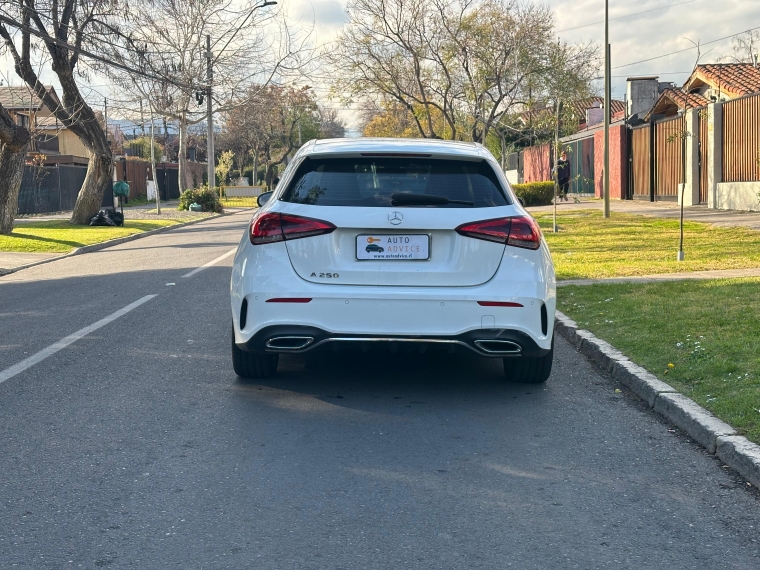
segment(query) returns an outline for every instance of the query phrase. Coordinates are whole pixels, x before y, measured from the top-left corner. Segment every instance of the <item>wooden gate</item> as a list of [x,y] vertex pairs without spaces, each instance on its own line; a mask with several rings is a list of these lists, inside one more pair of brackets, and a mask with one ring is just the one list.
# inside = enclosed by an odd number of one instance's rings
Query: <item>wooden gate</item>
[[685,118],[681,116],[663,120],[655,124],[655,200],[661,200],[674,201],[678,199],[678,186],[682,183],[683,173],[682,152],[683,142],[682,138],[685,131]]
[[760,95],[752,95],[723,103],[722,107],[723,113],[723,181],[730,182],[743,182],[760,180],[760,121]]
[[632,128],[631,142],[632,140],[632,165],[633,187],[633,198],[650,200],[650,126],[647,124]]

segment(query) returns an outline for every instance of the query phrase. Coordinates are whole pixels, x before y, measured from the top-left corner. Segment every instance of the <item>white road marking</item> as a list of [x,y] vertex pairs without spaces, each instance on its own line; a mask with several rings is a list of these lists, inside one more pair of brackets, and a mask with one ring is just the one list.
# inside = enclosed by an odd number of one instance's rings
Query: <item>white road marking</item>
[[211,261],[197,268],[182,276],[182,278],[188,278],[205,269],[214,265],[232,255],[238,250],[235,248],[230,251]]
[[16,364],[0,372],[0,384],[35,365],[98,329],[108,324],[157,296],[154,294],[145,296],[96,322],[69,335]]

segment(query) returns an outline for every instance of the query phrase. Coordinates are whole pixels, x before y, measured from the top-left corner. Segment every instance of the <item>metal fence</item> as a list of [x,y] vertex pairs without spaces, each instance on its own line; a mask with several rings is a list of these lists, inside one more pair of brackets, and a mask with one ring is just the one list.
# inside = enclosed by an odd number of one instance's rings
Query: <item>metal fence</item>
[[40,167],[36,166],[25,166],[19,193],[18,214],[37,214],[73,210],[77,196],[84,181],[87,168],[83,166],[56,165]]
[[723,103],[722,107],[723,119],[722,180],[726,182],[744,182],[760,180],[760,94],[755,94]]
[[706,204],[708,197],[708,178],[709,156],[708,133],[708,117],[707,108],[704,107],[699,110],[699,131],[698,135],[699,153],[699,200],[701,204]]
[[594,138],[592,136],[587,138],[562,144],[562,150],[566,152],[570,167],[571,178],[570,191],[577,194],[594,194],[595,190],[594,171]]

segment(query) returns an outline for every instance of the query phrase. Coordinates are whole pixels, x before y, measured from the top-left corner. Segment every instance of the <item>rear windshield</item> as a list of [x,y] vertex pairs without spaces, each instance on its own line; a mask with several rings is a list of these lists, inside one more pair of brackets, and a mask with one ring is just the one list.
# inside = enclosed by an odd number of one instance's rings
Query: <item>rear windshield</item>
[[281,199],[287,202],[312,205],[370,207],[386,207],[390,206],[419,207],[479,208],[501,206],[509,204],[497,178],[489,164],[484,161],[437,160],[426,158],[385,158],[357,157],[359,158],[305,159],[298,169]]

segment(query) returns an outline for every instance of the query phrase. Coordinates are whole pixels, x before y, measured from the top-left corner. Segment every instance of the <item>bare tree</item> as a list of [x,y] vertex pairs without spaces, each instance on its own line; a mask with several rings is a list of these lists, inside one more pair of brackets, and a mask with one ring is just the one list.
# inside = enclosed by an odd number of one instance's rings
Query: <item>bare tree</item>
[[154,114],[177,124],[179,133],[178,157],[180,191],[186,190],[186,175],[188,127],[207,121],[205,100],[208,81],[207,36],[211,36],[211,54],[213,73],[214,111],[222,113],[239,105],[250,84],[266,85],[274,76],[296,68],[301,64],[305,51],[304,38],[289,27],[282,13],[270,8],[263,10],[264,2],[251,0],[137,0],[131,9],[132,16],[121,28],[121,40],[124,49],[113,47],[108,54],[113,60],[142,73],[127,72],[122,68],[107,68],[110,76],[125,89],[136,90]]
[[[80,57],[85,49],[103,41],[109,27],[107,23],[117,8],[123,13],[124,7],[115,0],[20,0],[16,2],[4,2],[0,10],[0,36],[14,63],[15,71],[66,128],[75,133],[89,152],[88,170],[77,199],[71,219],[73,223],[86,224],[99,209],[105,189],[112,183],[113,160],[105,132],[98,122],[94,112],[84,99],[77,84],[77,74],[80,69]],[[52,70],[58,78],[62,91],[62,100],[58,102],[41,81],[33,60],[34,50],[41,50],[49,59]]]
[[733,63],[750,63],[756,66],[760,65],[759,56],[760,58],[760,30],[750,30],[732,38],[732,53],[720,59]]
[[540,85],[542,76],[583,72],[579,79],[589,82],[596,73],[596,50],[590,46],[575,49],[574,59],[586,66],[556,67],[552,20],[549,8],[512,0],[351,0],[348,6],[349,20],[337,41],[337,48],[326,56],[336,70],[335,91],[348,94],[348,100],[379,98],[385,107],[404,109],[421,137],[460,139],[484,142],[492,129],[508,114],[525,105],[528,84]]

